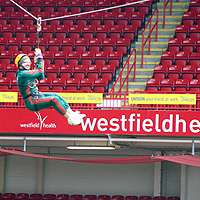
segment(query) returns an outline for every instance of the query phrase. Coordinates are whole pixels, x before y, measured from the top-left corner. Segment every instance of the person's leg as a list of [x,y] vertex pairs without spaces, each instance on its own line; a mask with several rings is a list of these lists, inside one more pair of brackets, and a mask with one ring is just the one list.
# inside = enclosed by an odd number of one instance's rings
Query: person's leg
[[50,108],[52,105],[59,113],[67,118],[68,118],[68,123],[72,125],[77,125],[82,123],[83,122],[83,118],[87,115],[83,114],[79,114],[79,112],[73,112],[69,105],[59,94],[55,93],[43,93],[45,97],[39,97],[36,101],[38,109],[39,110]]

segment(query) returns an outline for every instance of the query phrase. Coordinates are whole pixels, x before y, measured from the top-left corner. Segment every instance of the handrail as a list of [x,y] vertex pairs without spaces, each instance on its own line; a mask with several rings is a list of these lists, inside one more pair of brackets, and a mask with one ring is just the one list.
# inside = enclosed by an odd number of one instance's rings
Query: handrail
[[[163,18],[163,28],[165,28],[165,21],[166,11],[166,7],[168,4],[170,0],[168,0],[166,3],[166,0],[164,0],[164,5]],[[170,7],[170,15],[172,15],[172,0],[171,0]],[[177,1],[178,3],[178,0]]]
[[[115,87],[119,79],[120,79],[120,87],[118,91],[116,94],[117,96],[117,93],[122,93],[121,92],[122,88],[124,85],[127,79],[127,86],[126,90],[128,91],[126,91],[128,94],[129,84],[129,77],[131,70],[132,72],[133,66],[134,68],[134,73],[133,82],[135,82],[136,68],[136,56],[137,54],[136,49],[133,49],[130,54],[120,73],[121,74],[119,74],[117,79],[113,85],[113,86],[110,91],[110,93],[115,93]],[[127,67],[127,74],[123,82],[122,81],[122,76],[124,69],[125,71],[126,65]],[[129,70],[130,60],[131,58],[133,53],[135,53],[134,56],[134,61],[130,69]]]
[[[157,42],[158,34],[158,13],[159,15],[158,9],[155,9],[152,15],[146,25],[143,31],[142,36],[142,48],[141,63],[141,68],[143,68],[143,63],[144,51],[144,47],[149,39],[149,42],[148,55],[150,55],[150,49],[151,41],[151,37],[150,37],[156,25],[156,40]],[[152,29],[151,27],[152,19],[154,15],[157,11],[157,18],[155,23]],[[144,43],[144,33],[147,28],[148,24],[149,26],[149,34],[146,39]]]

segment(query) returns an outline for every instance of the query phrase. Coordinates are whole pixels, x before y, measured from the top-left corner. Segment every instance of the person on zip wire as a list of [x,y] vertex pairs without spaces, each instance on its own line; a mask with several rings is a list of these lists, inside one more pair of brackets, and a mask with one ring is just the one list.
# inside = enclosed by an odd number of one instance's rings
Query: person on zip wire
[[18,69],[17,73],[16,71],[17,84],[22,97],[23,97],[24,102],[27,109],[34,112],[49,108],[53,106],[56,111],[68,119],[68,123],[71,125],[78,125],[82,123],[83,119],[87,115],[83,114],[82,113],[81,115],[79,111],[73,111],[70,107],[69,105],[59,94],[55,93],[45,93],[39,92],[37,87],[36,85],[39,79],[40,80],[41,80],[45,78],[44,73],[44,63],[43,56],[40,49],[36,47],[35,52],[34,62],[36,63],[36,68],[32,70],[30,70],[31,66],[31,61],[28,55],[26,54],[19,54],[15,59],[15,63]]

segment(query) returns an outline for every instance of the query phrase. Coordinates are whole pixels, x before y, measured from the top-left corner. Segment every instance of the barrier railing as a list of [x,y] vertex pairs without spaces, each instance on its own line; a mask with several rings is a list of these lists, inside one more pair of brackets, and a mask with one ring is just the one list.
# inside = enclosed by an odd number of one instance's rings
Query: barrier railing
[[[110,93],[115,93],[117,96],[117,94],[122,92],[122,89],[126,81],[127,84],[126,87],[126,91],[128,94],[129,86],[129,76],[134,66],[134,69],[133,82],[135,82],[136,70],[136,56],[137,54],[136,49],[133,49],[130,54],[120,73],[118,76],[118,77],[110,91]],[[122,83],[123,73],[125,70],[125,69],[127,69],[127,74],[123,82]],[[132,57],[132,55],[134,56],[134,60],[132,65],[130,68],[130,62],[132,61],[130,61]],[[119,89],[116,93],[115,89],[118,82],[119,80]]]
[[[193,92],[187,91],[187,94],[196,94],[196,104],[194,105],[176,105],[156,104],[129,104],[129,93],[120,93],[114,97],[113,93],[104,93],[103,102],[99,104],[85,103],[86,104],[80,103],[70,103],[70,107],[73,109],[89,109],[93,110],[97,109],[99,110],[103,109],[112,110],[178,110],[183,111],[181,110],[194,111],[199,111],[200,109],[200,92]],[[18,102],[14,103],[6,103],[0,102],[0,109],[12,108],[15,109],[22,108],[26,109],[24,104],[23,99],[19,93],[18,98]],[[156,92],[144,91],[135,91],[131,93],[150,94],[183,94],[183,92],[171,91],[160,91]]]
[[[155,9],[149,20],[146,25],[144,29],[143,28],[142,37],[142,48],[141,63],[141,68],[143,68],[144,51],[144,47],[146,44],[149,39],[148,55],[150,55],[151,38],[151,35],[155,27],[156,27],[156,36],[155,41],[157,41],[158,35],[158,13],[159,15],[158,9]],[[149,34],[144,42],[144,34],[148,26],[149,26]],[[157,14],[157,18],[155,23],[152,28],[152,19],[155,14]]]
[[[166,12],[166,8],[169,2],[170,1],[171,2],[170,5],[170,15],[172,15],[172,0],[169,0],[166,2],[166,0],[164,0],[164,5],[163,18],[163,28],[165,28],[165,22]],[[178,0],[177,1],[178,3]]]

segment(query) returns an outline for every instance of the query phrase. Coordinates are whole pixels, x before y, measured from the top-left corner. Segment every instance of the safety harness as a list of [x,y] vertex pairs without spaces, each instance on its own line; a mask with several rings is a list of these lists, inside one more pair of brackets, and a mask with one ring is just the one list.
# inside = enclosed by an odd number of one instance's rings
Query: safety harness
[[[38,87],[35,86],[38,82],[38,81],[39,80],[35,79],[29,82],[27,83],[29,84],[21,84],[17,83],[18,86],[23,87],[27,87],[34,88],[33,92],[30,94],[22,98],[24,99],[24,100],[32,96],[34,100],[34,104],[36,112],[37,111],[39,111],[38,108],[36,100],[39,98],[37,97],[44,97],[44,95],[39,93],[38,91]],[[33,84],[34,84],[34,86],[30,86]],[[17,71],[16,75],[17,77],[17,73],[18,73]]]

